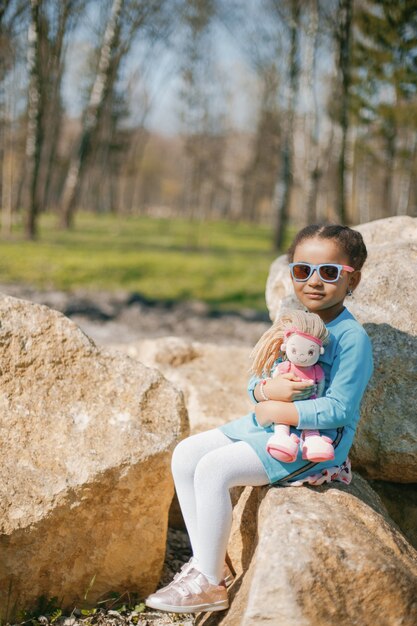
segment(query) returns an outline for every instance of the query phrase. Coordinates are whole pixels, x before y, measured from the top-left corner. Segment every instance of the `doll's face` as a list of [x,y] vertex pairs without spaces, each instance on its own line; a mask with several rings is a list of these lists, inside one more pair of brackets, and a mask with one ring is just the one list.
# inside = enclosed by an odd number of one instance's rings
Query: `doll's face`
[[288,360],[291,361],[295,366],[306,367],[313,365],[318,361],[320,354],[320,347],[318,344],[307,338],[293,333],[285,342],[285,349]]

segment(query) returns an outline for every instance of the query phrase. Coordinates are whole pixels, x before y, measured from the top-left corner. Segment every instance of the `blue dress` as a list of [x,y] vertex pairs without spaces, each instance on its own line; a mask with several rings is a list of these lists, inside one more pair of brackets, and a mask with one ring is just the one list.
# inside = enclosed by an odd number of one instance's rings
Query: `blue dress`
[[[300,436],[303,429],[318,429],[332,439],[335,450],[335,460],[315,463],[301,459],[301,450],[296,461],[292,463],[284,463],[273,458],[266,450],[266,444],[273,431],[273,426],[263,427],[259,425],[253,412],[220,426],[220,430],[232,440],[245,441],[255,450],[265,469],[271,484],[278,484],[282,481],[298,480],[327,468],[342,464],[346,459],[351,446],[360,416],[359,412],[361,400],[373,370],[372,347],[368,336],[365,331],[348,310],[344,309],[337,318],[326,324],[331,339],[319,361],[325,373],[325,388],[324,395],[318,398],[293,402],[299,414],[299,422],[296,428],[291,426],[291,431]],[[253,376],[249,382],[248,392],[255,403],[254,388],[260,379]]]

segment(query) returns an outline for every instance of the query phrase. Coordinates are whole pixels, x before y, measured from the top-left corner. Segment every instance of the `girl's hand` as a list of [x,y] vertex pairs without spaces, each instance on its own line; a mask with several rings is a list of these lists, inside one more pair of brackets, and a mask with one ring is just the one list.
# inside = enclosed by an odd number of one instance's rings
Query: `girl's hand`
[[[272,400],[277,400],[286,402],[290,402],[307,399],[316,392],[316,386],[313,380],[302,380],[294,374],[290,372],[268,380],[264,386],[263,389],[267,397]],[[256,394],[256,399],[262,400],[262,397],[258,391]]]

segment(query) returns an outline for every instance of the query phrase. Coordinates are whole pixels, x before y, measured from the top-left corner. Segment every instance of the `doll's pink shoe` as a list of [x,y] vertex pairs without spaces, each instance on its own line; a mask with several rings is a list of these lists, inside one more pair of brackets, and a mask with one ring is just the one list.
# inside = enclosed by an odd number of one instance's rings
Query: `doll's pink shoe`
[[287,435],[281,432],[275,432],[268,440],[266,448],[268,453],[274,458],[282,462],[291,463],[295,461],[298,455],[300,439],[293,433],[291,435]]
[[302,458],[305,460],[309,460],[315,462],[320,462],[332,460],[334,459],[334,449],[332,443],[332,441],[328,436],[320,435],[318,431],[309,431],[307,432],[303,432],[302,439]]

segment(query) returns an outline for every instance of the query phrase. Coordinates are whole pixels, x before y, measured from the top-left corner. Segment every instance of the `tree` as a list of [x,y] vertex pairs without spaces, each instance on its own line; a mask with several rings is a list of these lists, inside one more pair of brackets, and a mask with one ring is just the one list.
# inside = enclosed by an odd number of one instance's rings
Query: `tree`
[[284,53],[282,39],[278,34],[281,26],[281,18],[270,3],[265,3],[261,0],[244,6],[241,2],[228,2],[221,14],[221,20],[231,34],[240,50],[254,74],[256,82],[255,92],[257,109],[254,118],[253,130],[249,148],[250,155],[241,174],[241,213],[243,218],[252,221],[259,220],[261,209],[270,211],[280,163],[280,148],[282,137],[282,130],[281,126],[284,116],[281,109],[280,94],[284,84],[280,60]]
[[181,67],[182,87],[180,95],[182,103],[182,118],[185,152],[187,160],[185,182],[185,206],[190,217],[194,219],[198,213],[211,209],[216,203],[216,196],[222,186],[221,173],[224,148],[222,103],[217,84],[212,73],[211,59],[212,49],[210,36],[210,26],[216,11],[216,0],[186,0],[183,6],[182,17],[182,24],[184,36],[181,54]]
[[[59,138],[61,123],[61,87],[63,68],[64,38],[67,33],[67,25],[70,17],[83,0],[67,0],[57,5],[46,0],[38,0],[30,3],[30,12],[27,53],[28,94],[27,103],[27,121],[25,155],[22,179],[25,183],[21,187],[24,193],[25,215],[25,235],[32,240],[37,237],[37,224],[40,211],[46,207],[46,197]],[[19,4],[15,4],[16,10],[14,16],[18,15]]]
[[[289,0],[289,13],[285,16],[284,20],[287,25],[289,33],[288,87],[288,94],[286,106],[286,115],[281,153],[281,165],[274,191],[273,204],[276,217],[274,239],[274,246],[278,251],[282,246],[285,232],[287,227],[293,182],[293,158],[294,124],[299,83],[299,41],[301,10],[300,0]],[[278,0],[274,0],[274,5],[279,15],[281,7]]]
[[61,223],[66,228],[73,227],[74,212],[77,205],[82,181],[85,171],[85,167],[87,160],[90,155],[94,139],[96,135],[107,98],[115,78],[121,56],[116,54],[119,43],[120,25],[121,16],[124,8],[125,0],[113,0],[109,17],[104,34],[99,55],[98,70],[91,90],[88,104],[84,114],[82,132],[77,151],[71,160],[62,195]]
[[26,21],[29,13],[27,2],[23,0],[11,2],[1,2],[0,7],[0,191],[1,213],[1,230],[4,235],[10,235],[12,223],[12,201],[13,191],[12,187],[14,154],[13,153],[12,126],[13,93],[6,93],[5,81],[17,62],[16,41],[19,30],[23,28],[27,29]]
[[[355,38],[353,50],[353,63],[352,102],[351,111],[358,125],[367,132],[363,132],[362,142],[375,142],[374,161],[381,162],[380,154],[382,153],[383,177],[381,204],[383,217],[406,212],[410,193],[415,149],[415,136],[417,132],[417,117],[415,103],[417,92],[417,0],[368,0],[361,4],[355,15]],[[396,173],[398,169],[397,188],[394,194]],[[382,152],[380,147],[382,141]]]
[[341,223],[346,223],[346,161],[347,141],[349,126],[349,120],[351,73],[351,41],[353,0],[339,0],[338,4],[337,23],[335,31],[335,35],[338,51],[339,91],[340,96],[339,107],[339,122],[341,130],[341,141],[338,164],[337,210],[338,217]]
[[308,18],[307,31],[305,75],[306,75],[306,86],[311,97],[312,105],[306,117],[306,130],[308,145],[306,197],[307,217],[307,223],[311,224],[316,221],[316,208],[318,193],[319,182],[322,174],[320,163],[320,118],[317,97],[316,77],[319,24],[319,11],[318,0],[312,0],[309,4],[309,13]]
[[55,169],[63,119],[63,108],[61,92],[64,69],[64,61],[66,49],[65,41],[76,26],[85,8],[86,0],[66,0],[58,3],[51,2],[45,6],[42,18],[42,27],[43,33],[41,51],[42,84],[44,91],[44,110],[43,114],[44,122],[43,132],[44,138],[41,160],[40,202],[44,209],[49,208],[51,197],[51,186]]
[[269,65],[264,65],[260,62],[256,63],[260,84],[260,108],[253,141],[252,154],[247,166],[243,173],[243,217],[251,221],[256,221],[259,206],[266,200],[270,200],[273,195],[279,164],[279,148],[281,137],[281,113],[278,106],[279,72],[275,61],[271,61]]
[[111,102],[117,103],[116,86],[122,63],[131,49],[132,43],[139,32],[150,41],[166,37],[175,23],[169,11],[174,3],[169,0],[155,0],[149,3],[142,0],[113,0],[99,50],[97,69],[86,108],[83,114],[81,134],[75,154],[71,159],[62,193],[61,204],[61,225],[65,228],[70,228],[73,224],[75,211],[78,205],[83,183],[91,157],[95,150],[105,114],[111,110]]
[[37,237],[37,219],[39,211],[39,175],[40,162],[43,139],[43,96],[40,55],[41,36],[40,31],[40,5],[42,0],[31,0],[31,17],[28,35],[28,48],[27,61],[29,81],[28,98],[26,149],[26,176],[28,184],[28,204],[25,231],[28,238],[33,239]]

